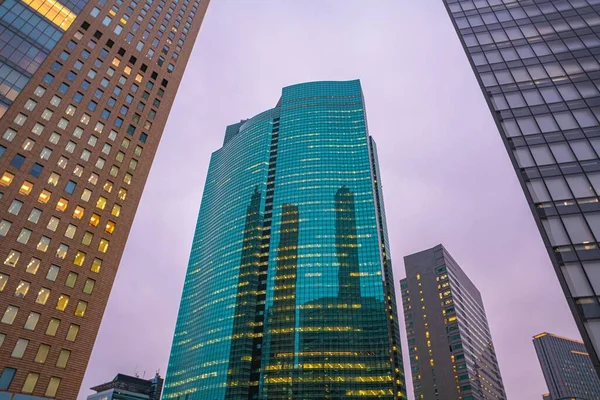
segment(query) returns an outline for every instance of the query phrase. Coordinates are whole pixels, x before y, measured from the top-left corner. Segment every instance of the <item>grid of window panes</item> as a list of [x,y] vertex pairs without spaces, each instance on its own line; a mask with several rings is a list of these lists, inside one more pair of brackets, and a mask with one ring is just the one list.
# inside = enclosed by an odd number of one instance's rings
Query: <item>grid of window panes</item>
[[[327,393],[334,398],[361,398],[365,396],[390,399],[405,395],[399,342],[389,336],[397,333],[395,308],[385,301],[386,291],[382,274],[382,253],[385,225],[379,227],[377,219],[383,204],[374,194],[372,161],[377,159],[372,152],[367,132],[361,89],[358,81],[345,82],[317,82],[284,88],[279,107],[227,128],[224,146],[213,154],[196,229],[167,375],[164,394],[166,398],[322,398]],[[260,241],[254,241],[257,221],[262,225]],[[256,204],[260,204],[260,219],[255,216]],[[253,301],[255,312],[244,306]]]
[[597,374],[586,351],[584,344],[581,342],[547,333],[535,336],[533,341],[536,351],[546,382],[551,399],[572,398],[600,398],[600,379]]
[[568,286],[567,297],[572,303],[576,319],[596,365],[600,367],[597,355],[600,348],[600,251],[597,246],[600,235],[600,122],[600,0],[521,1],[497,0],[444,0],[492,110],[516,170],[523,185],[559,277]]
[[[180,83],[182,69],[176,74],[155,63],[134,47],[117,45],[117,37],[96,19],[99,13],[123,6],[123,2],[96,1],[74,24],[86,1],[25,0],[6,9],[10,2],[0,3],[0,14],[7,18],[3,22],[12,21],[21,29],[21,36],[33,35],[48,52],[28,74],[37,73],[2,116],[0,138],[0,329],[0,392],[21,393],[49,398],[75,398],[89,357],[137,204],[173,98],[165,95]],[[198,9],[199,1],[173,1],[168,3],[148,1],[150,11],[161,15],[173,10],[190,22]],[[27,68],[26,59],[4,47],[12,65]],[[40,32],[41,27],[49,24],[60,30],[60,36],[49,39]],[[128,2],[123,12],[143,8],[135,2]],[[186,61],[194,39],[189,39],[184,52]],[[196,21],[201,20],[207,5],[205,1]],[[192,26],[186,23],[185,32]]]

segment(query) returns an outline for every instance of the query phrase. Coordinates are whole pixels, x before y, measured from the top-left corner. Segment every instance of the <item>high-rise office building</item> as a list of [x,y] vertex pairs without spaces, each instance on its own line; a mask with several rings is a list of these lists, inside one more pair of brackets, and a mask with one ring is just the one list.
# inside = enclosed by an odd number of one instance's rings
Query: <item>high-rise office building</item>
[[165,383],[164,399],[356,399],[368,396],[384,399],[405,398],[405,389],[392,272],[375,142],[368,134],[364,104],[360,81],[314,82],[285,87],[277,106],[252,118],[227,127],[223,146],[212,155],[192,247]]
[[143,187],[178,87],[209,0],[144,0],[124,2],[119,0],[5,0],[0,3],[0,251],[0,395],[1,399],[42,398],[76,399]]
[[440,400],[465,400],[506,399],[504,388],[481,295],[479,291],[448,252],[441,244],[432,248],[404,257],[406,277],[400,281],[415,399]]
[[534,346],[549,390],[547,399],[551,400],[572,399],[600,399],[600,380],[592,364],[583,342],[547,333],[541,333],[533,337]]
[[449,13],[486,99],[518,177],[569,305],[596,369],[600,372],[600,250],[597,245],[600,238],[600,36],[600,3],[596,0],[523,1],[509,0],[444,0]]

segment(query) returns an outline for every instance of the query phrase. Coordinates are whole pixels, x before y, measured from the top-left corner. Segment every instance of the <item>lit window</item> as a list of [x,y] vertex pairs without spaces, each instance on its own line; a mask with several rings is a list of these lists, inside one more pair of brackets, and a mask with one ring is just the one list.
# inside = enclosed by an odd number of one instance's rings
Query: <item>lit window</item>
[[51,281],[55,281],[60,271],[60,267],[56,265],[51,265],[46,276],[46,279]]
[[43,364],[46,360],[50,349],[50,346],[45,344],[40,344],[39,348],[34,360],[37,363]]
[[81,138],[83,133],[83,129],[79,127],[76,127],[73,132],[73,136],[77,138]]
[[134,151],[134,154],[137,156],[141,156],[143,148],[142,147],[138,145],[138,147],[137,145]]
[[91,294],[95,285],[95,281],[91,279],[87,279],[84,286],[83,291],[83,292],[87,294]]
[[0,274],[0,292],[4,290],[5,287],[7,282],[8,282],[8,275]]
[[21,243],[22,244],[27,244],[31,236],[32,232],[31,230],[24,228],[23,227],[17,238],[17,242]]
[[47,397],[53,398],[56,397],[56,394],[58,390],[61,380],[61,378],[55,377],[51,377],[46,390],[45,395]]
[[57,332],[60,325],[60,320],[55,318],[52,318],[49,322],[46,332],[46,335],[51,336],[55,336]]
[[64,235],[69,238],[72,239],[73,239],[77,229],[75,225],[71,224],[69,224],[66,230]]
[[39,136],[43,131],[44,127],[45,126],[39,123],[36,123],[32,129],[32,133]]
[[1,220],[0,223],[0,236],[6,236],[12,224],[10,221],[5,220]]
[[59,354],[58,361],[57,359],[56,365],[57,367],[62,368],[66,368],[71,353],[69,350],[63,349],[62,349]]
[[9,305],[6,309],[0,322],[4,323],[5,324],[12,325],[17,314],[19,309],[18,307]]
[[69,153],[73,153],[76,147],[76,143],[72,141],[70,141],[66,144],[65,148],[65,152],[66,151]]
[[50,101],[50,104],[55,107],[56,107],[60,104],[61,100],[62,99],[58,96],[54,95]]
[[[19,113],[14,119],[13,121],[16,125],[21,126],[24,124],[27,119],[27,116],[21,113]],[[48,109],[45,110],[49,111]]]
[[71,104],[66,108],[65,112],[67,115],[72,116],[75,114],[77,107]]
[[132,175],[128,173],[127,172],[124,176],[123,181],[128,185],[130,185],[132,181]]
[[121,200],[125,200],[127,195],[127,190],[123,188],[120,188],[118,194],[118,198]]
[[39,320],[40,314],[33,312],[31,312],[28,317],[24,326],[24,329],[32,331],[34,331],[36,327]]
[[81,177],[84,169],[83,166],[79,165],[77,165],[72,173],[78,177]]
[[65,286],[70,287],[68,288],[73,288],[77,282],[78,274],[73,272],[69,272],[65,282]]
[[116,156],[115,158],[117,160],[115,161],[122,162],[124,159],[125,154],[121,151],[119,151]]
[[53,186],[57,186],[58,183],[60,178],[60,174],[59,176],[58,174],[53,172],[49,177],[48,180],[48,184],[52,185]]
[[81,198],[82,200],[88,202],[90,198],[92,193],[89,189],[84,189],[82,193]]
[[116,217],[119,217],[121,210],[121,206],[117,204],[115,204],[112,209],[111,212],[112,215]]
[[73,218],[77,219],[81,219],[83,216],[84,212],[84,208],[80,206],[77,206],[73,214]]
[[130,66],[126,66],[124,69],[125,74],[130,75],[132,70]]
[[65,211],[68,205],[68,201],[65,199],[61,197],[57,203],[56,207],[54,208],[58,211]]
[[74,264],[78,266],[82,266],[85,260],[86,255],[87,254],[81,251],[78,251],[73,262]]
[[60,311],[64,311],[66,308],[68,304],[69,300],[69,296],[65,295],[66,294],[61,294],[59,297],[59,298],[56,305],[56,309]]
[[67,341],[71,341],[71,342],[75,341],[76,338],[79,331],[79,326],[74,324],[71,324],[67,333],[66,338]]
[[96,168],[101,169],[99,170],[103,169],[103,168],[105,164],[105,160],[102,158],[98,158],[98,159],[95,164]]
[[111,141],[114,141],[115,140],[117,136],[117,132],[113,130],[112,129],[108,137]]
[[96,185],[98,180],[98,175],[94,173],[92,173],[87,181],[93,185]]
[[21,253],[20,252],[15,250],[11,250],[7,256],[4,262],[4,265],[9,265],[7,266],[15,267],[21,255]]
[[108,155],[109,154],[110,154],[111,149],[111,145],[107,143],[105,143],[102,150],[103,153]]
[[20,188],[19,193],[24,195],[28,195],[32,190],[33,188],[33,183],[32,183],[28,181],[24,181]]
[[30,151],[34,147],[35,141],[31,140],[32,139],[26,138],[22,145],[22,149],[25,151]]
[[38,198],[38,202],[44,204],[48,202],[50,198],[51,194],[49,191],[45,190],[43,190],[40,194]]
[[44,252],[46,252],[50,243],[50,238],[43,236],[42,236],[39,241],[36,248],[37,248],[37,250]]
[[36,274],[40,266],[41,261],[40,260],[36,258],[32,258],[26,268],[26,272],[32,274]]
[[47,225],[47,229],[52,230],[50,231],[55,232],[59,224],[60,220],[57,218],[53,216],[49,219],[49,221]]
[[96,123],[94,130],[98,133],[102,133],[103,130],[105,126],[103,123],[99,122]]
[[81,117],[79,121],[85,125],[86,125],[90,122],[91,116],[86,113],[84,113]]
[[98,224],[100,220],[100,216],[99,215],[94,213],[91,217],[90,220],[89,224],[92,226],[96,227]]
[[103,187],[104,191],[111,193],[113,187],[113,183],[110,181],[106,181]]
[[67,165],[68,161],[68,159],[64,157],[61,156],[57,164],[61,169],[65,169]]
[[9,186],[12,182],[14,178],[14,176],[13,174],[9,172],[5,172],[0,179],[0,185],[5,186]]
[[115,227],[115,223],[112,221],[108,221],[106,225],[105,230],[106,232],[112,234],[114,231]]
[[65,259],[69,248],[70,247],[64,244],[60,244],[56,252],[56,257],[61,259]]
[[29,111],[32,111],[35,107],[37,104],[37,102],[30,98],[31,99],[28,99],[24,106],[25,109]]
[[88,140],[88,144],[93,147],[97,144],[98,139],[99,138],[94,135],[91,135]]
[[109,174],[114,177],[117,177],[119,170],[119,168],[117,166],[113,165],[110,170]]
[[75,315],[78,316],[83,317],[85,314],[87,307],[87,302],[79,300],[75,311]]
[[103,253],[106,253],[107,250],[109,245],[109,241],[105,239],[101,239],[99,244],[98,246],[98,250]]
[[23,205],[23,202],[20,201],[15,199],[11,204],[8,210],[9,213],[14,215],[18,215]]
[[60,129],[65,130],[68,126],[69,121],[67,119],[63,118],[62,117],[59,121],[59,123],[57,125]]
[[29,289],[30,285],[30,283],[25,281],[20,281],[15,290],[14,296],[16,297],[23,298],[25,297]]
[[99,273],[100,270],[102,265],[102,260],[95,258],[93,261],[91,268],[91,271],[95,273]]
[[23,393],[33,393],[35,389],[35,387],[39,378],[39,374],[37,373],[28,373],[27,377],[21,391]]
[[120,63],[120,59],[116,57],[114,58],[113,59],[112,64],[117,67],[118,67]]
[[34,92],[34,94],[38,97],[42,97],[46,90],[46,89],[41,86],[37,86]]
[[138,161],[134,159],[131,159],[129,165],[129,167],[130,169],[135,171],[135,170],[137,167]]
[[42,112],[41,118],[47,121],[52,117],[53,113],[54,112],[47,108]]
[[[19,338],[15,346],[11,355],[11,357],[15,358],[20,359],[23,357],[24,353],[25,352],[29,342],[29,340]],[[24,390],[25,388],[25,384],[23,388]],[[37,381],[37,377],[35,380]],[[29,375],[28,378],[29,380]],[[27,385],[27,380],[26,383]]]

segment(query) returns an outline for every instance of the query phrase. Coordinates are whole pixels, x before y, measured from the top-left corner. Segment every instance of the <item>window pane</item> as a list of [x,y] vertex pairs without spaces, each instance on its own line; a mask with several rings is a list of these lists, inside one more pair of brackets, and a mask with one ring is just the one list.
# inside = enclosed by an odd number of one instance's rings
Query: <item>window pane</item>
[[45,344],[40,344],[34,360],[37,363],[45,363],[46,360],[50,349],[50,346]]
[[561,200],[570,199],[571,195],[568,187],[564,179],[560,177],[555,177],[553,178],[549,178],[545,179],[546,184],[551,195],[553,200],[557,201]]
[[542,222],[545,230],[549,238],[550,242],[552,246],[556,246],[565,245],[570,243],[566,233],[560,220],[558,217],[551,217],[553,218],[543,219]]
[[577,198],[594,197],[595,193],[592,187],[584,175],[570,175],[565,177],[575,197]]
[[9,305],[6,309],[3,316],[1,321],[0,322],[10,325],[13,323],[16,316],[18,312],[19,308],[14,306]]
[[586,243],[590,242],[594,240],[591,233],[586,224],[584,218],[580,215],[571,215],[567,216],[563,216],[562,219],[569,235],[573,243]]
[[29,341],[25,339],[19,338],[15,346],[11,355],[11,357],[16,358],[22,358],[24,353],[25,352],[28,345]]

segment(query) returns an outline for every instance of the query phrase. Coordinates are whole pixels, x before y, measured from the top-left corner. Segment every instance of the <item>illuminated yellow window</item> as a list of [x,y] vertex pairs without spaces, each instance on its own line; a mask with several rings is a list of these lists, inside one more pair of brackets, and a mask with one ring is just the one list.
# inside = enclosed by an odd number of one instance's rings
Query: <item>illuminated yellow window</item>
[[89,223],[92,226],[96,227],[100,221],[100,217],[99,215],[94,213],[91,217]]
[[66,368],[67,366],[68,361],[70,357],[71,352],[69,350],[63,349],[59,352],[59,356],[56,363],[56,366],[60,368]]
[[68,29],[75,19],[77,15],[58,1],[56,0],[21,0],[26,4],[37,11],[47,19],[64,31]]
[[118,194],[118,198],[121,200],[125,200],[127,195],[127,190],[123,188],[120,188]]
[[80,206],[77,206],[73,214],[73,218],[77,219],[81,219],[83,217],[84,213],[84,208]]
[[55,186],[58,184],[60,176],[56,173],[52,173],[48,179],[48,183],[53,186]]
[[43,190],[40,194],[38,198],[38,202],[44,204],[48,202],[51,196],[51,194],[49,191],[45,190]]
[[13,174],[9,172],[5,172],[0,179],[0,185],[5,186],[9,186],[12,182],[14,178],[14,176]]
[[109,241],[105,239],[101,239],[99,244],[98,246],[98,250],[103,253],[106,253],[107,250],[109,245]]
[[120,59],[116,57],[114,58],[113,59],[112,64],[117,67],[120,65]]
[[71,324],[68,331],[66,336],[66,340],[73,342],[76,338],[79,330],[79,326],[74,324]]
[[116,217],[119,217],[121,210],[121,206],[117,204],[115,204],[112,209],[111,214]]
[[136,76],[135,81],[138,81],[136,82],[141,83],[143,79],[142,75],[138,73]]
[[112,221],[108,221],[106,225],[105,230],[106,232],[112,234],[114,231],[115,227],[115,223]]
[[99,273],[100,270],[102,265],[102,260],[95,258],[93,261],[91,268],[91,271],[95,273]]
[[107,202],[107,199],[101,196],[97,199],[96,207],[102,210],[104,210],[105,207]]
[[110,181],[106,181],[103,187],[103,188],[106,192],[111,193],[113,187],[113,183]]
[[75,311],[75,315],[78,316],[83,317],[87,308],[87,302],[79,300]]
[[68,304],[69,300],[69,296],[65,295],[66,294],[61,294],[57,302],[56,309],[62,311],[64,311],[66,308]]
[[78,266],[82,266],[85,260],[86,255],[87,254],[81,251],[78,251],[76,255],[74,260],[74,264]]
[[56,206],[56,210],[59,211],[65,211],[68,205],[68,201],[66,199],[62,198],[60,198]]
[[130,75],[132,70],[130,66],[126,66],[124,69],[125,74]]
[[123,179],[124,182],[128,185],[130,185],[132,180],[132,175],[128,173],[126,173]]
[[51,377],[46,390],[45,395],[47,397],[53,398],[56,397],[56,394],[58,390],[59,386],[61,382],[61,378],[55,377]]
[[27,195],[32,191],[33,187],[33,183],[29,182],[30,181],[25,181],[21,186],[21,187],[19,191],[20,194]]

